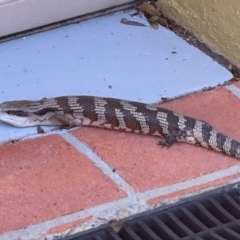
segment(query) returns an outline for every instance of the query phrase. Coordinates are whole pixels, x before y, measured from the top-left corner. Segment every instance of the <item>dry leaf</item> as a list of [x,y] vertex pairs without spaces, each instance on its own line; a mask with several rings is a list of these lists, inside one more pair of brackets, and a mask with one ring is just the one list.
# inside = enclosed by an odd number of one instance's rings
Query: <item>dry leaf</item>
[[172,30],[173,29],[175,28],[174,25],[171,24],[167,22],[164,18],[160,17],[159,16],[158,23],[167,28]]
[[138,8],[139,10],[144,12],[145,13],[149,14],[151,16],[160,16],[160,14],[158,10],[152,5],[147,3],[143,3],[142,5],[138,6]]
[[146,27],[146,25],[135,21],[130,21],[125,18],[122,18],[120,22],[127,25],[138,26],[142,26]]
[[149,24],[151,25],[151,27],[155,28],[153,29],[158,29],[158,22],[153,22]]
[[158,29],[158,23],[163,26],[169,29],[173,30],[175,27],[175,26],[167,22],[167,20],[162,16],[161,15],[158,9],[152,5],[148,3],[143,3],[142,5],[138,6],[138,10],[144,12],[145,16],[150,24],[154,29]]
[[147,20],[151,23],[156,22],[158,22],[159,18],[158,16],[153,16]]
[[158,21],[159,17],[157,16],[152,16],[152,17],[148,19],[148,21],[150,24],[154,29],[158,29]]

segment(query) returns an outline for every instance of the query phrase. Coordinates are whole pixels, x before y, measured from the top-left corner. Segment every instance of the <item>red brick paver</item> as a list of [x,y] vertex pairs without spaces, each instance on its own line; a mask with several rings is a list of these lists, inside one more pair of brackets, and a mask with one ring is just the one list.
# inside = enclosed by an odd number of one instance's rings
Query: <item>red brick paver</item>
[[[79,140],[87,144],[89,151],[93,151],[101,160],[108,164],[114,174],[130,185],[130,191],[124,192],[124,188],[116,181],[100,168],[95,166],[91,159],[80,153],[75,146],[67,142],[64,138],[57,134],[19,142],[6,144],[0,147],[0,234],[23,228],[29,225],[39,224],[46,221],[51,221],[68,214],[80,212],[79,218],[66,222],[53,225],[46,227],[40,236],[45,236],[66,231],[78,225],[89,223],[89,227],[104,223],[119,216],[127,216],[133,214],[140,205],[142,209],[147,209],[155,204],[159,205],[165,201],[176,201],[190,193],[194,194],[212,187],[217,187],[239,178],[240,170],[238,170],[239,160],[204,148],[182,143],[176,143],[168,149],[157,145],[159,138],[86,127],[68,131]],[[226,89],[221,87],[213,90],[197,93],[160,105],[183,114],[207,121],[216,129],[240,141],[240,112],[236,110],[240,104],[240,100]],[[201,182],[201,176],[215,174],[213,180],[209,176],[209,181]],[[166,193],[162,189],[173,188],[177,183],[181,187]],[[218,170],[226,170],[224,177],[218,174]],[[228,168],[234,166],[235,170],[231,172]],[[104,212],[105,216],[98,216],[100,212]],[[189,183],[195,179],[196,183]],[[91,212],[86,212],[94,208]],[[182,188],[181,183],[185,184]]]
[[[204,174],[229,167],[239,163],[239,160],[199,147],[182,143],[177,143],[169,148],[164,148],[158,145],[157,146],[158,138],[118,132],[87,128],[73,130],[73,134],[86,143],[103,159],[114,168],[138,191],[144,191],[165,185],[171,184],[200,176]],[[221,129],[223,133],[236,138],[240,136],[240,129],[236,127],[240,121],[240,112],[238,115],[231,109],[237,109],[237,105],[239,105],[240,101],[225,89],[222,88],[211,91],[198,93],[170,102],[160,105],[198,119],[203,119],[209,122],[217,129]],[[231,121],[231,125],[226,123]]]
[[4,146],[0,148],[0,214],[1,218],[0,233],[24,227],[30,224],[33,224],[77,211],[121,198],[126,196],[117,186],[85,157],[78,152],[58,135],[51,136],[25,141],[21,141],[17,143]]

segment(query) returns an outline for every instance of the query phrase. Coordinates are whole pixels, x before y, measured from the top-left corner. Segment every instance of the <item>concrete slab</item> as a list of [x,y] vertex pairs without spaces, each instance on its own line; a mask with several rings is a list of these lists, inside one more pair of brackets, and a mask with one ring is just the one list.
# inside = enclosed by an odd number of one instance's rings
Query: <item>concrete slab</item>
[[[7,42],[0,44],[0,75],[1,83],[0,102],[12,100],[29,99],[40,99],[44,97],[52,97],[62,95],[92,95],[121,98],[151,103],[160,101],[162,96],[171,98],[191,92],[229,80],[233,76],[228,71],[197,49],[190,45],[170,31],[162,27],[157,30],[153,30],[150,26],[144,27],[124,25],[119,21],[123,18],[140,22],[148,25],[147,21],[138,16],[133,18],[129,15],[133,12],[117,12],[117,13],[104,16],[33,35],[28,37]],[[0,142],[36,134],[36,128],[19,129],[0,123]]]

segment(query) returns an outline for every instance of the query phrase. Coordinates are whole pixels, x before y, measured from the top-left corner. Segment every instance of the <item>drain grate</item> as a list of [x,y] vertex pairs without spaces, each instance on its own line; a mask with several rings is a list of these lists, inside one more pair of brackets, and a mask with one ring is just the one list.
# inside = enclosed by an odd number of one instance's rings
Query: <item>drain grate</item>
[[[79,234],[67,239],[76,240],[181,240],[240,240],[240,184],[235,184],[220,191],[204,194],[197,197],[187,199],[184,202],[173,205],[165,209],[151,211],[123,220],[122,224],[116,223],[109,224],[106,226]],[[118,227],[121,228],[119,232],[115,232]]]

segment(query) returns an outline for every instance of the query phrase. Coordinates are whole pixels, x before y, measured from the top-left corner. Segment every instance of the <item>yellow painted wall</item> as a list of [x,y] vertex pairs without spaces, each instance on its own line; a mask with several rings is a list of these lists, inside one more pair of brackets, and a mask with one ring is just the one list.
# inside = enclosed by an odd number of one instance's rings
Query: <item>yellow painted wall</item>
[[205,43],[215,52],[222,55],[235,65],[240,67],[240,0],[158,0],[158,6],[163,14],[169,18],[175,20],[177,24],[188,30],[196,36],[198,40]]

